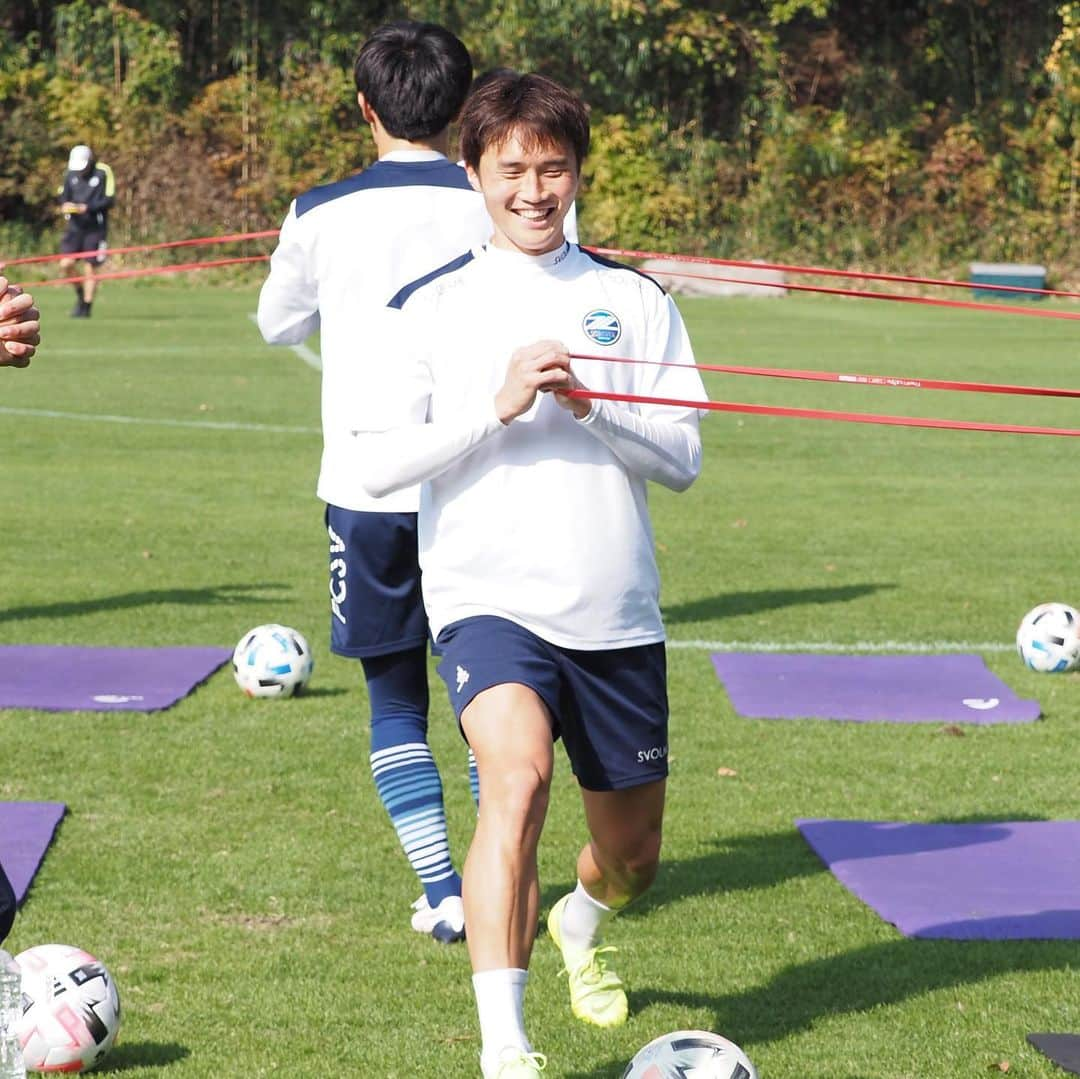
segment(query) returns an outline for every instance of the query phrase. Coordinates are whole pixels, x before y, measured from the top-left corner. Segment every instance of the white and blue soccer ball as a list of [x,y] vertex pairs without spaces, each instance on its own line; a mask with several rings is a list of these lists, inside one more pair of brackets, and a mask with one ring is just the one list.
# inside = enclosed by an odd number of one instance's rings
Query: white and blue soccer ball
[[81,949],[65,945],[45,944],[26,949],[15,957],[22,979],[22,1014],[16,1028],[27,1071],[75,1073],[92,1069],[106,1057],[116,1038],[120,1024],[120,1002],[115,983],[105,965]]
[[757,1069],[739,1046],[723,1036],[708,1031],[684,1030],[669,1033],[655,1039],[639,1050],[625,1070],[622,1079],[720,1079],[758,1079]]
[[1018,653],[1025,664],[1033,670],[1043,673],[1057,673],[1069,671],[1080,665],[1080,612],[1065,603],[1051,602],[1036,606],[1024,616],[1017,631],[1016,642]]
[[234,649],[232,663],[236,681],[246,695],[255,698],[272,698],[291,697],[307,684],[313,671],[313,657],[306,638],[297,630],[280,624],[272,623],[258,626],[245,633]]

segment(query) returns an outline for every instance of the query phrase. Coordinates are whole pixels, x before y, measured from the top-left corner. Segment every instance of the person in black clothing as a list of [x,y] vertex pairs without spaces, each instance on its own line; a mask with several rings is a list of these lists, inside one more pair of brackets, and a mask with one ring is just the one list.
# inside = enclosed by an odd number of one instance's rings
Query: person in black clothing
[[[71,313],[73,317],[89,317],[96,289],[96,267],[104,263],[107,231],[107,215],[115,200],[115,184],[112,169],[97,160],[89,146],[79,144],[71,150],[63,183],[59,191],[62,212],[67,223],[60,245],[61,253],[67,255],[81,254],[84,268],[82,281],[74,284],[78,302]],[[60,260],[60,271],[67,273],[74,267],[76,257]]]
[[13,888],[0,864],[0,944],[4,941],[11,929],[14,921],[16,910],[16,900]]

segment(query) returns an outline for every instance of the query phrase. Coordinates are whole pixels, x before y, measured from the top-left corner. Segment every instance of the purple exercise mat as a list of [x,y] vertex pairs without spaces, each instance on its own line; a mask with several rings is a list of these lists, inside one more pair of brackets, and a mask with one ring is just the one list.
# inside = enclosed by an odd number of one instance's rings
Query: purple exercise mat
[[1080,1076],[1080,1034],[1035,1033],[1029,1033],[1026,1040],[1066,1072]]
[[27,708],[50,711],[88,710],[93,711],[151,711],[168,708],[186,695],[230,658],[231,651],[219,647],[119,648],[26,645],[22,646],[0,646],[0,708]]
[[1040,716],[1039,702],[1017,697],[1009,687],[988,669],[979,655],[894,656],[732,653],[714,654],[711,659],[737,713],[745,717],[779,719],[818,718],[871,722],[999,724],[1032,722]]
[[797,820],[796,825],[808,843],[845,887],[906,936],[960,940],[1045,939],[1080,939],[1080,821],[1051,821],[962,824],[923,824],[845,820]]
[[15,894],[17,904],[21,904],[53,838],[56,830],[66,811],[64,803],[15,802],[0,802],[0,863],[9,879]]

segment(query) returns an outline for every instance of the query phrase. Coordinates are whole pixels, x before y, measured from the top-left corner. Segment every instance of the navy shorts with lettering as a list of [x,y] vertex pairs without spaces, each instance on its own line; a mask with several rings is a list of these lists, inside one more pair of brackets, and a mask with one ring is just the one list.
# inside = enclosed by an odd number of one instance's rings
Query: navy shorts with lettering
[[82,256],[82,260],[97,265],[105,264],[106,258],[106,240],[104,230],[96,228],[86,229],[70,223],[61,238],[59,251],[63,254],[73,254],[81,252],[93,252]]
[[360,658],[408,650],[427,643],[430,634],[421,594],[417,539],[417,514],[354,511],[328,505],[325,514],[329,543],[329,589],[331,605],[331,651],[340,655]]
[[553,717],[553,737],[562,739],[576,779],[585,790],[602,791],[633,787],[667,777],[668,709],[666,682],[666,655],[663,643],[599,651],[566,649],[550,644],[516,623],[496,616],[477,616],[451,624],[440,633],[437,642],[442,657],[437,670],[447,686],[452,707],[458,718],[477,694],[496,685],[516,682],[536,691]]

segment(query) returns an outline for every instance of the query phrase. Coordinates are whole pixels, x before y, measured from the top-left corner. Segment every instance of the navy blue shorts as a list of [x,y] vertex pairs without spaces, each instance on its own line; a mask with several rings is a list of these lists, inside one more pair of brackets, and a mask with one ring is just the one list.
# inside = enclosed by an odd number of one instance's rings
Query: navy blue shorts
[[331,613],[331,652],[348,657],[369,657],[407,650],[427,643],[430,633],[421,595],[417,539],[417,513],[358,512],[328,505],[324,514],[329,538],[329,586]]
[[585,790],[602,791],[635,787],[667,776],[668,720],[665,646],[661,643],[602,651],[564,649],[550,644],[516,623],[494,616],[478,616],[455,622],[440,632],[437,643],[442,656],[438,671],[448,688],[450,701],[459,721],[463,711],[477,694],[499,684],[516,683],[532,688],[545,703],[553,719],[553,737],[562,739],[576,779]]

